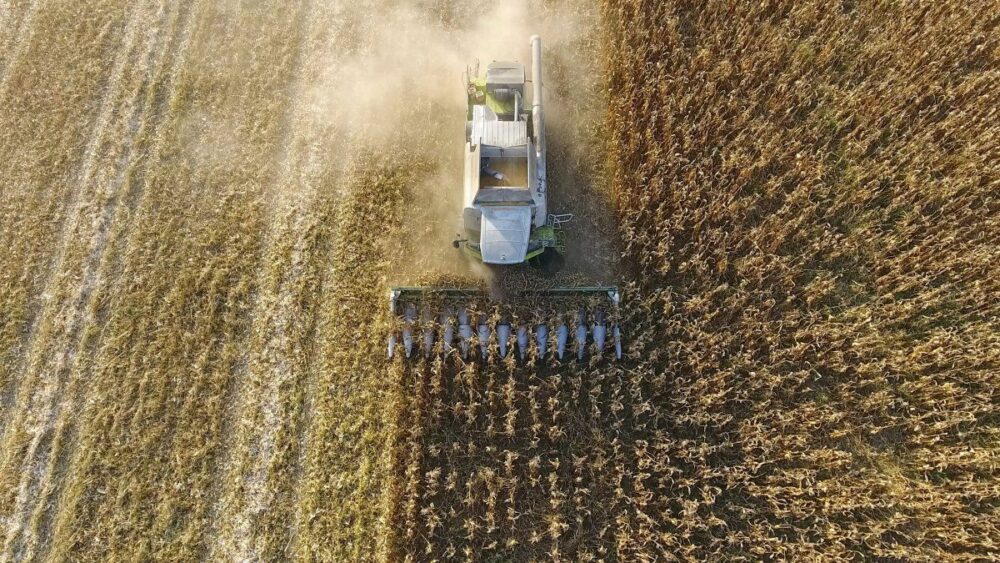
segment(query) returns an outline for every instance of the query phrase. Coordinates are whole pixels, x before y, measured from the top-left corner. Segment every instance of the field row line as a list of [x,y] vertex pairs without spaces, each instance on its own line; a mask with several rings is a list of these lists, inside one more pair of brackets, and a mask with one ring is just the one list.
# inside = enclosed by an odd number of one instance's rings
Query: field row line
[[[43,331],[31,350],[30,373],[56,380],[45,387],[53,392],[31,408],[36,433],[22,467],[22,480],[18,489],[19,525],[9,528],[5,551],[31,558],[39,548],[45,548],[53,510],[51,499],[61,492],[62,470],[72,453],[77,426],[74,420],[83,406],[80,388],[87,376],[87,364],[98,343],[87,328],[93,324],[107,284],[107,276],[112,257],[107,253],[126,231],[142,186],[135,180],[148,161],[142,152],[156,126],[149,127],[164,115],[156,85],[167,70],[178,22],[183,22],[182,10],[175,12],[164,2],[134,5],[124,41],[114,64],[104,106],[87,153],[81,180],[82,199],[72,217],[71,235],[64,238],[57,270],[57,284],[72,283],[76,286],[59,288],[43,314]],[[171,20],[175,27],[163,28],[164,21]],[[151,26],[147,14],[160,21]]]

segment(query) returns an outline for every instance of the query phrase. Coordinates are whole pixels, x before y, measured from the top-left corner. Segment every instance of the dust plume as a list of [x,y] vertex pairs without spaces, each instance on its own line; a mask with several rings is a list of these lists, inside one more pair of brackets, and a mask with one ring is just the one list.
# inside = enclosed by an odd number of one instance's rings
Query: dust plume
[[554,53],[576,53],[572,46],[582,36],[592,33],[598,18],[585,10],[552,9],[522,0],[500,3],[468,0],[450,3],[385,4],[351,27],[360,38],[355,52],[331,54],[331,64],[317,81],[312,97],[315,111],[350,139],[350,150],[364,148],[385,154],[388,161],[415,174],[410,196],[411,205],[404,213],[399,259],[394,260],[392,277],[401,282],[436,275],[485,277],[488,272],[450,244],[461,230],[463,155],[466,106],[464,72],[478,60],[483,71],[492,60],[517,60],[525,64],[530,79],[530,35],[539,34],[543,36],[547,95],[551,100]]

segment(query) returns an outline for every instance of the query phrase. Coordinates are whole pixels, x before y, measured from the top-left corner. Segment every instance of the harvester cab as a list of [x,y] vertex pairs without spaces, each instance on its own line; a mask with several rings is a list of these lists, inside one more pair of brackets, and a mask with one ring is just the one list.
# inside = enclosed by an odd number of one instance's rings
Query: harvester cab
[[[550,270],[559,265],[567,247],[563,228],[574,216],[549,214],[547,200],[546,149],[542,83],[541,38],[532,36],[531,99],[526,99],[526,70],[520,62],[494,61],[481,77],[477,66],[465,73],[468,102],[466,133],[462,222],[464,233],[453,243],[475,259],[493,267],[510,267],[527,262]],[[456,353],[467,359],[472,352],[485,359],[495,354],[503,360],[516,348],[520,360],[553,358],[558,361],[574,356],[580,360],[595,355],[622,358],[622,334],[617,321],[620,298],[618,288],[601,286],[522,290],[509,295],[499,304],[480,288],[445,287],[397,287],[390,289],[390,310],[396,322],[389,338],[388,355],[391,359],[400,352],[407,358]]]

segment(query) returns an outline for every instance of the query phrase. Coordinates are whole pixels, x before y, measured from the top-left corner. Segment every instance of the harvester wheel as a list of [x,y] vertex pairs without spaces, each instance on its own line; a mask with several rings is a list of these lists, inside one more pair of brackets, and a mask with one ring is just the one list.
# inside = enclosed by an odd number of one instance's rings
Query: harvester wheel
[[565,261],[564,256],[554,248],[545,248],[542,254],[530,260],[529,263],[532,267],[540,271],[545,276],[553,276],[563,268]]

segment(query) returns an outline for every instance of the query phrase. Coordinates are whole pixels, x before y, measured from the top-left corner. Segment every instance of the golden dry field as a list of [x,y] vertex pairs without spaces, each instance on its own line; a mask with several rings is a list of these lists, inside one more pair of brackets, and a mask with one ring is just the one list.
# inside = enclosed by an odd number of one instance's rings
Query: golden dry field
[[[372,0],[0,0],[0,561],[330,561],[991,560],[1000,553],[1000,3],[939,1],[719,2],[604,0]],[[389,285],[469,276],[473,272],[449,245],[459,211],[465,98],[460,73],[473,58],[528,58],[527,37],[543,35],[554,204],[576,214],[563,283],[618,283],[624,291],[625,358],[561,363],[532,358],[385,360]],[[504,284],[541,283],[517,271]]]

